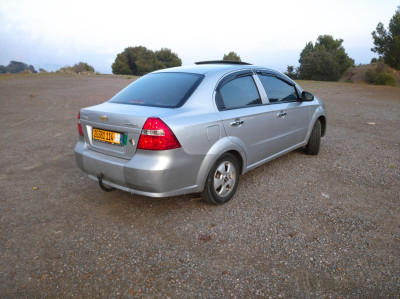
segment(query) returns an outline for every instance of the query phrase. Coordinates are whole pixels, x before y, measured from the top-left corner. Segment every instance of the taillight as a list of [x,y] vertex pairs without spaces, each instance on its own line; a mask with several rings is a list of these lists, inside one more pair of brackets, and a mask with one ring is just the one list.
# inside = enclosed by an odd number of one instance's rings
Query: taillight
[[78,131],[80,136],[84,136],[83,133],[82,127],[80,121],[80,111],[78,114]]
[[180,148],[181,146],[179,142],[171,130],[161,119],[157,118],[148,118],[144,125],[139,139],[137,149],[154,150],[167,150],[171,149]]

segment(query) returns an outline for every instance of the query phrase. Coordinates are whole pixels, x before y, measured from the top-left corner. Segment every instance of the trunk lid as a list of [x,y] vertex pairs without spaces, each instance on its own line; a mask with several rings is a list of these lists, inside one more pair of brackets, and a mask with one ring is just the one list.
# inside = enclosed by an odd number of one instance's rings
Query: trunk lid
[[80,114],[80,120],[82,127],[86,144],[88,149],[112,156],[126,159],[130,159],[135,155],[140,134],[143,126],[148,117],[158,116],[171,110],[166,108],[110,103],[107,102],[99,105],[81,109]]

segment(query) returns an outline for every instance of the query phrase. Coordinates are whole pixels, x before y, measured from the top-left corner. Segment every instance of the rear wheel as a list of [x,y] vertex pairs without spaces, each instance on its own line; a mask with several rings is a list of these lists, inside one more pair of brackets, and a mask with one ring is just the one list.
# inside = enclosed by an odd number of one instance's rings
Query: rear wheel
[[317,120],[315,123],[312,131],[307,145],[306,146],[305,152],[310,155],[317,155],[319,151],[320,147],[321,135],[321,124],[320,120]]
[[233,196],[237,188],[239,180],[239,166],[236,157],[229,153],[225,153],[217,160],[211,169],[206,181],[204,189],[201,195],[204,201],[210,203],[217,205],[225,203],[230,200]]

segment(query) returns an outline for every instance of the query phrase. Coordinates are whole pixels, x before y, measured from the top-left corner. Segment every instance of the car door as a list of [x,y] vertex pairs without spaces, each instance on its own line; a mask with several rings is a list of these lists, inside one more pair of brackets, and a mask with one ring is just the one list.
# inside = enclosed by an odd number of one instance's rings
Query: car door
[[257,74],[267,94],[269,105],[274,114],[274,130],[276,135],[275,144],[276,152],[279,153],[296,147],[304,141],[307,133],[310,115],[308,102],[301,101],[294,84],[281,78],[274,74],[259,72]]
[[273,130],[274,115],[270,112],[268,106],[264,105],[262,97],[265,97],[265,93],[260,96],[259,92],[254,81],[254,74],[250,71],[232,75],[223,79],[217,88],[216,93],[216,101],[227,136],[234,142],[242,146],[246,152],[247,160],[247,167],[251,167],[274,153],[273,142],[274,135]]

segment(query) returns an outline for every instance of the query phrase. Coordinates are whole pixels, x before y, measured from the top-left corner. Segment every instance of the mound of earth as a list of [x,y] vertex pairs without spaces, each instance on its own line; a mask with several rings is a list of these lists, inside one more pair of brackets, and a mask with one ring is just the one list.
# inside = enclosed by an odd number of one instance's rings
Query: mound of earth
[[[364,83],[367,84],[366,77],[365,75],[368,70],[372,70],[376,68],[377,67],[377,63],[370,63],[372,64],[359,65],[348,69],[340,80],[342,82]],[[388,68],[388,72],[394,76],[396,82],[396,86],[400,86],[400,71],[398,71],[389,67],[386,68]]]

